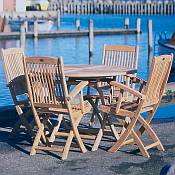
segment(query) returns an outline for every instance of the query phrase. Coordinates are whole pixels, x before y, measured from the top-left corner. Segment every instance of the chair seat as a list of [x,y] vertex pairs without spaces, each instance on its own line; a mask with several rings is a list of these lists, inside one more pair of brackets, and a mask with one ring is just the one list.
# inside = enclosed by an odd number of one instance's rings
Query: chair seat
[[138,105],[136,102],[123,102],[121,105],[120,109],[118,110],[120,111],[116,111],[117,105],[118,104],[103,105],[100,106],[100,108],[103,112],[108,113],[115,115],[117,115],[115,114],[123,116],[127,115],[128,117],[133,116],[134,113]]
[[[118,114],[120,115],[128,113],[126,114],[133,114],[137,108],[138,106],[138,105],[137,101],[132,101],[134,102],[122,102],[120,109],[117,113]],[[114,115],[116,114],[116,111],[117,104],[110,104],[108,105],[101,105],[100,108],[103,112],[108,113],[110,112],[111,113]],[[153,107],[151,106],[146,106],[141,109],[141,113],[142,113],[153,110]]]
[[[46,108],[48,107],[43,108],[45,107],[40,108],[40,106],[37,110],[37,112],[42,113],[54,113],[52,112],[61,113],[68,114],[68,109],[66,108],[52,107]],[[72,105],[72,108],[73,112],[78,112],[82,110],[80,105]],[[89,104],[85,104],[84,108],[84,112],[86,113],[90,112],[91,108],[92,108]]]

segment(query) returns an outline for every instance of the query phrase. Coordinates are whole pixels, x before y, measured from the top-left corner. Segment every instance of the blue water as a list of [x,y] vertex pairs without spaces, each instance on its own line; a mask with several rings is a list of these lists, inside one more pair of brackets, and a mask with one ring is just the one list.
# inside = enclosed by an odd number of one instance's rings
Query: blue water
[[[139,18],[141,19],[141,29],[142,33],[140,36],[139,64],[138,65],[138,76],[145,79],[147,78],[149,67],[147,41],[147,23],[148,19],[152,19],[153,23],[153,35],[158,32],[166,31],[168,36],[171,36],[173,31],[175,31],[175,16],[138,16],[134,15],[128,16],[122,15],[88,15],[82,16],[66,15],[61,17],[61,30],[75,30],[75,22],[76,18],[80,18],[80,29],[87,29],[89,24],[89,18],[94,20],[94,29],[115,28],[123,28],[124,24],[124,18],[129,17],[130,21],[130,28],[136,28],[136,19]],[[26,40],[26,45],[25,52],[27,56],[38,55],[63,56],[64,60],[64,63],[83,63],[88,64],[88,37],[57,37],[59,38],[37,39],[39,40],[29,39]],[[106,35],[107,36],[95,36],[94,41],[94,63],[101,63],[102,53],[102,48],[104,44],[124,44],[135,45],[137,44],[137,40],[135,35],[114,35],[110,36]],[[1,91],[0,96],[0,107],[9,105],[13,104],[8,90],[5,85],[5,79],[4,72],[2,64],[0,64],[0,87]],[[4,48],[15,47],[19,47],[19,40],[9,40],[8,41],[0,40],[0,47]],[[53,29],[56,30],[56,22]]]

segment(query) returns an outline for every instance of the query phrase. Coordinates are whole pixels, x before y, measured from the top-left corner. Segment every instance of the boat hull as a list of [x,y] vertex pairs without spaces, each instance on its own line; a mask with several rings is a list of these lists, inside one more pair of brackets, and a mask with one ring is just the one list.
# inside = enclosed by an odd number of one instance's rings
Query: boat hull
[[[54,21],[50,20],[38,20],[38,24],[37,29],[38,27],[38,32],[44,32],[51,31],[54,25]],[[12,20],[14,21],[10,21],[9,23],[12,31],[20,31],[20,28],[21,26],[24,22],[24,20]],[[29,31],[34,31],[34,20],[29,20],[28,23],[28,27]]]
[[169,54],[173,53],[174,54],[174,58],[172,68],[175,72],[175,45],[168,44],[169,39],[159,39],[158,42],[158,51],[159,55],[165,54]]
[[[39,20],[38,23],[38,27],[37,25],[38,29],[39,32],[51,31],[53,27],[54,23],[54,22],[50,20],[44,21],[46,20]],[[34,23],[32,20],[29,24],[29,29],[30,31],[34,31]]]

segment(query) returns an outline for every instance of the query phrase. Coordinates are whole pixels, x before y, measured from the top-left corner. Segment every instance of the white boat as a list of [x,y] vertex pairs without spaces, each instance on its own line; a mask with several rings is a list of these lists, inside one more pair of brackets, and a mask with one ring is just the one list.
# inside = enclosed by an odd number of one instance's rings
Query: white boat
[[[38,22],[38,32],[44,32],[51,31],[54,25],[54,21],[50,20],[41,19],[37,20]],[[23,23],[24,23],[24,19],[19,19],[21,20],[13,20],[9,21],[10,26],[12,31],[20,31],[20,28]],[[29,31],[34,31],[34,20],[32,19],[28,21],[28,27]]]
[[[38,31],[40,32],[51,31],[54,25],[54,21],[50,20],[40,20],[36,21],[38,22]],[[29,21],[29,25],[27,26],[29,26],[29,30],[32,31],[34,31],[34,21],[32,20],[33,21]]]
[[158,52],[160,55],[163,54],[169,54],[173,53],[174,55],[174,59],[172,67],[174,71],[175,69],[175,31],[173,35],[171,38],[163,38],[160,36],[158,40]]

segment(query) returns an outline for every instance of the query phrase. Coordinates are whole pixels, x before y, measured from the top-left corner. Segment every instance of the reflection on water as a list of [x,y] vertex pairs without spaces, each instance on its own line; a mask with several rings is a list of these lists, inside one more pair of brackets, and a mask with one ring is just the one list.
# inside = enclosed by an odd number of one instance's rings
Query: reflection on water
[[1,39],[0,44],[0,48],[6,48],[19,47],[20,45],[20,41],[18,40],[7,40]]

